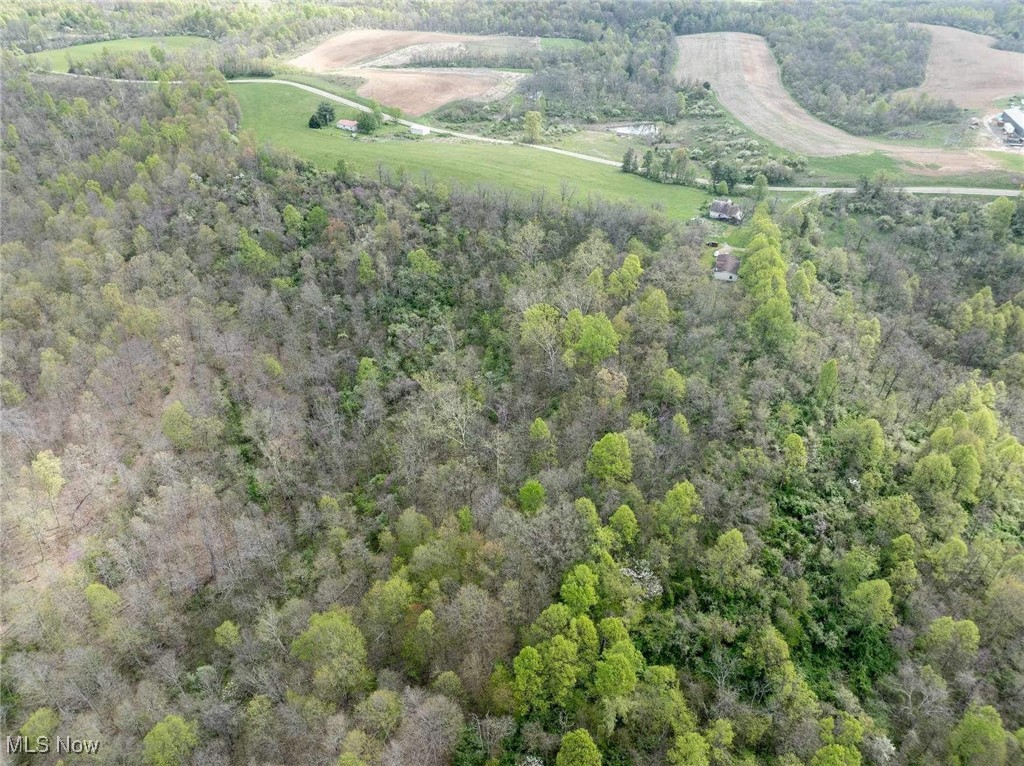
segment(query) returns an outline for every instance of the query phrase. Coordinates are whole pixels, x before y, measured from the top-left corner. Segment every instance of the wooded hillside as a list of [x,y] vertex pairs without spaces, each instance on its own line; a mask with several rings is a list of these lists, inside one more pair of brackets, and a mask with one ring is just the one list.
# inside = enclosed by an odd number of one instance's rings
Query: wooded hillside
[[417,179],[393,187],[346,170],[326,174],[238,131],[239,107],[217,71],[185,84],[136,85],[34,74],[4,59],[2,248],[3,733],[100,739],[96,764],[594,765],[601,764],[1021,764],[1024,756],[1024,202],[913,199],[875,179],[852,193],[793,209],[765,202],[754,211],[736,285],[711,280],[707,223],[673,224],[659,214],[596,202],[580,205]]

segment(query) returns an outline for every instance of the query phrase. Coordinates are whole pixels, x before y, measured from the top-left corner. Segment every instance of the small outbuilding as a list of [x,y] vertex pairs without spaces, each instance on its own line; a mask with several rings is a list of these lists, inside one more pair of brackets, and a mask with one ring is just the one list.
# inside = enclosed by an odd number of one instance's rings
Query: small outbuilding
[[410,132],[414,135],[421,136],[425,136],[430,134],[430,128],[426,126],[416,124],[412,124],[410,127]]
[[341,119],[336,122],[336,127],[345,131],[355,133],[358,129],[358,125],[357,121],[348,119]]
[[732,223],[740,223],[743,219],[743,210],[729,199],[727,200],[715,200],[711,203],[709,211],[709,217],[716,220],[723,220]]
[[713,269],[713,276],[716,280],[733,282],[737,280],[739,275],[740,259],[732,254],[728,249],[723,249],[715,251],[715,263]]
[[1004,129],[1008,135],[1015,133],[1019,136],[1024,137],[1024,109],[1018,108],[1009,108],[1002,112],[1001,118],[1004,122]]

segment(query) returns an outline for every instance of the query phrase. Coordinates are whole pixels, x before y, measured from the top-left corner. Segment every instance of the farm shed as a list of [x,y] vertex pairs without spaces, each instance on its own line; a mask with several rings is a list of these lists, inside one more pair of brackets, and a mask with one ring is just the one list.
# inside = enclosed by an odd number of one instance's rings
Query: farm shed
[[1024,110],[1017,108],[1008,108],[1001,115],[1004,122],[1004,129],[1008,126],[1012,125],[1012,131],[1018,135],[1024,137]]
[[430,132],[430,128],[426,126],[416,124],[412,124],[410,127],[410,131],[413,135],[422,136],[428,135]]
[[743,213],[739,205],[735,205],[730,198],[729,200],[714,200],[711,204],[709,212],[709,217],[717,220],[724,220],[733,223],[740,223],[743,218]]
[[715,263],[713,269],[713,276],[716,280],[733,282],[737,280],[740,263],[740,259],[732,254],[728,249],[715,251]]
[[358,128],[358,124],[355,120],[341,119],[336,122],[336,128],[350,132],[356,132]]

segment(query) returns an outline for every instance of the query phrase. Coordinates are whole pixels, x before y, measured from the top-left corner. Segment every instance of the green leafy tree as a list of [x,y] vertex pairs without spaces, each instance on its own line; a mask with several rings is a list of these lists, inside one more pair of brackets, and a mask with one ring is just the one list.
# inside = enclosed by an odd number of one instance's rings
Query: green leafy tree
[[949,755],[948,760],[950,766],[1004,766],[1007,761],[1007,737],[999,714],[993,706],[974,706],[968,709],[961,720],[950,734],[948,742]]
[[542,119],[540,112],[536,111],[527,111],[524,117],[524,139],[526,143],[538,143],[541,137]]
[[102,626],[108,623],[122,603],[121,597],[102,583],[93,582],[86,587],[84,593],[90,608],[90,615],[95,623]]
[[619,652],[607,653],[602,660],[598,661],[595,667],[594,684],[596,693],[604,698],[610,698],[624,696],[631,694],[637,685],[637,672],[634,664],[626,654]]
[[32,476],[37,486],[39,486],[46,495],[50,502],[54,501],[66,482],[62,472],[62,466],[60,458],[56,457],[51,450],[42,450],[31,463]]
[[621,505],[612,515],[609,519],[609,526],[615,534],[620,546],[630,546],[634,541],[639,531],[639,526],[634,513],[628,505]]
[[536,514],[539,509],[543,506],[546,498],[546,490],[539,481],[531,479],[524,483],[520,489],[518,495],[520,507],[525,515],[531,516]]
[[161,419],[161,431],[176,449],[183,450],[190,448],[193,444],[194,438],[194,418],[180,401],[174,401],[164,412]]
[[639,280],[643,273],[641,261],[635,254],[626,255],[622,266],[611,273],[608,279],[608,294],[617,299],[626,300],[639,288]]
[[970,620],[956,620],[949,616],[943,616],[933,621],[919,639],[918,644],[930,660],[930,664],[948,674],[953,674],[971,666],[978,652],[980,643],[980,633],[976,624]]
[[531,451],[531,465],[535,471],[550,467],[555,464],[556,454],[555,444],[547,423],[543,419],[538,417],[530,425],[529,432]]
[[250,236],[247,229],[243,228],[239,230],[238,264],[242,269],[252,274],[259,276],[265,275],[276,268],[279,260],[262,248],[256,239]]
[[539,649],[543,664],[544,680],[548,695],[555,706],[564,707],[568,704],[582,670],[578,655],[578,645],[559,633],[542,644]]
[[18,731],[19,735],[27,741],[27,746],[33,750],[39,750],[39,737],[52,738],[60,721],[60,717],[53,709],[46,707],[35,709]]
[[676,540],[680,538],[684,530],[690,529],[698,522],[700,517],[696,512],[700,505],[700,498],[694,486],[688,480],[676,484],[667,492],[664,501],[658,504],[656,511],[656,522],[659,535],[671,540]]
[[783,441],[782,449],[786,474],[791,477],[804,471],[807,464],[807,451],[803,440],[801,436],[794,433],[789,433]]
[[811,766],[860,766],[862,762],[860,753],[854,747],[834,743],[823,746],[815,753],[810,762]]
[[562,738],[558,754],[555,762],[556,766],[601,766],[602,760],[601,754],[588,731],[584,729],[577,729],[566,734]]
[[333,123],[336,116],[334,107],[328,101],[321,101],[309,121],[309,128],[322,128]]
[[331,699],[363,689],[369,680],[369,673],[366,667],[367,650],[364,638],[347,611],[336,609],[311,615],[307,629],[291,643],[291,652],[294,657],[310,665],[313,670],[314,689],[322,699]]
[[317,244],[322,240],[329,225],[329,218],[327,213],[323,207],[319,205],[313,205],[307,213],[303,221],[302,228],[303,242],[308,245]]
[[715,544],[707,553],[706,580],[715,588],[723,592],[732,592],[750,589],[757,585],[763,575],[759,569],[749,564],[750,552],[741,532],[735,528],[720,535]]
[[852,592],[848,598],[848,604],[856,622],[863,626],[893,627],[896,622],[893,611],[891,587],[887,581],[877,579],[861,583]]
[[815,395],[820,404],[825,405],[832,403],[838,390],[839,382],[838,360],[834,359],[830,359],[823,365],[819,374]]
[[534,646],[525,646],[513,661],[514,678],[513,685],[517,714],[524,716],[533,711],[540,713],[545,712],[549,706],[545,692],[544,664],[540,654]]
[[358,133],[367,134],[371,134],[378,130],[381,124],[379,116],[373,112],[361,112],[356,121]]
[[705,739],[696,732],[688,732],[677,737],[667,755],[668,762],[674,766],[710,766],[710,747]]
[[598,603],[597,587],[599,580],[597,574],[586,564],[579,564],[574,567],[565,575],[560,591],[561,600],[573,613],[579,615],[587,612]]
[[602,482],[629,482],[632,477],[633,467],[631,449],[626,437],[618,433],[608,433],[592,446],[586,465],[588,474]]
[[192,751],[198,743],[197,726],[195,722],[187,722],[180,716],[171,713],[155,725],[143,738],[143,755],[145,762],[151,766],[182,766],[187,762]]
[[593,366],[618,353],[620,338],[611,322],[604,313],[584,315],[577,309],[573,309],[566,320],[563,331],[563,339],[567,350],[562,359],[568,367],[574,367],[578,365]]
[[230,620],[225,620],[214,630],[214,642],[219,647],[230,651],[236,648],[241,640],[240,632],[236,624]]

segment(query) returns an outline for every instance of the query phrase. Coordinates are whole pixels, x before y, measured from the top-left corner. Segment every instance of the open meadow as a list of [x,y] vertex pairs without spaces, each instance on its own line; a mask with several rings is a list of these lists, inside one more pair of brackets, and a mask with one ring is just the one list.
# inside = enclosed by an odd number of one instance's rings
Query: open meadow
[[[653,184],[639,177],[622,173],[614,168],[517,146],[486,144],[447,138],[354,138],[335,129],[311,130],[305,124],[320,100],[316,95],[253,83],[233,85],[232,89],[242,106],[243,128],[252,130],[259,139],[290,150],[326,169],[333,169],[341,158],[363,174],[376,174],[380,165],[394,173],[405,172],[417,180],[429,175],[439,180],[510,188],[529,195],[542,191],[560,197],[564,190],[572,192],[574,201],[583,202],[591,195],[640,206],[659,205],[673,219],[684,220],[696,215],[708,196],[693,188]],[[342,107],[337,116],[349,116]]]
[[68,61],[69,55],[76,61],[85,61],[101,54],[106,50],[116,54],[121,54],[148,51],[154,46],[160,47],[169,51],[181,53],[191,50],[202,50],[214,47],[215,43],[207,38],[181,35],[175,36],[137,37],[90,43],[55,49],[33,54],[33,59],[41,66],[53,72],[67,72],[69,68]]

